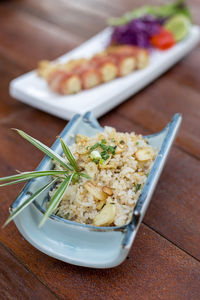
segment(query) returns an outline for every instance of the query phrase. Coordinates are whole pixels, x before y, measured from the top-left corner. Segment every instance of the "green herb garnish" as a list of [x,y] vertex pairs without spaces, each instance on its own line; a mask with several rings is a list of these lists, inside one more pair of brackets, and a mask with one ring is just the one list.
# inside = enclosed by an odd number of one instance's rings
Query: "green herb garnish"
[[101,152],[101,156],[103,160],[106,160],[110,157],[107,151],[105,150]]
[[139,145],[139,142],[136,142],[136,145]]
[[101,142],[102,144],[106,144],[108,142],[104,139],[102,139]]
[[96,165],[97,164],[99,163],[99,159],[93,159],[93,161]]
[[141,184],[137,184],[135,188],[135,192],[137,193],[141,188]]
[[99,162],[102,166],[103,163],[103,161],[102,157],[99,161]]
[[120,143],[121,144],[125,144],[124,140],[120,140],[119,144]]
[[56,170],[38,171],[25,172],[11,176],[0,178],[0,182],[6,182],[0,185],[0,186],[4,186],[19,183],[27,180],[39,178],[45,176],[51,176],[52,180],[47,184],[42,187],[30,196],[13,211],[11,213],[4,225],[5,226],[12,220],[25,208],[35,200],[40,194],[46,190],[52,185],[58,182],[62,181],[58,188],[56,192],[51,199],[48,206],[46,211],[39,225],[40,228],[49,216],[53,213],[61,201],[63,196],[71,181],[74,182],[78,182],[79,178],[82,177],[89,179],[91,178],[85,173],[79,172],[79,168],[76,161],[73,156],[73,155],[68,147],[65,143],[61,137],[60,139],[61,145],[64,153],[69,163],[61,156],[45,145],[39,141],[33,138],[21,130],[15,129],[21,136],[31,143],[37,148],[62,166],[64,170],[60,171]]
[[94,145],[90,147],[90,151],[92,151],[99,147],[99,143],[98,143],[94,144]]
[[[90,151],[94,151],[93,150],[99,147],[103,150],[100,154],[102,159],[105,160],[106,160],[110,157],[109,153],[113,155],[115,154],[115,150],[117,146],[107,146],[106,144],[107,142],[104,138],[103,140],[102,138],[101,143],[97,143],[90,147]],[[94,159],[92,158],[94,162],[97,163],[97,158],[95,157]],[[99,159],[98,157],[98,161],[99,163]],[[96,162],[95,161],[96,159]]]
[[133,10],[126,13],[121,17],[114,18],[110,18],[108,21],[109,25],[113,26],[117,26],[124,25],[128,23],[132,20],[140,18],[146,15],[153,16],[157,18],[169,18],[175,15],[184,15],[191,19],[191,14],[184,0],[178,0],[174,2],[161,5],[145,5]]
[[114,155],[115,154],[115,150],[117,146],[108,146],[108,152],[109,152]]
[[72,181],[74,184],[78,182],[80,178],[80,174],[76,173],[75,173],[72,178]]

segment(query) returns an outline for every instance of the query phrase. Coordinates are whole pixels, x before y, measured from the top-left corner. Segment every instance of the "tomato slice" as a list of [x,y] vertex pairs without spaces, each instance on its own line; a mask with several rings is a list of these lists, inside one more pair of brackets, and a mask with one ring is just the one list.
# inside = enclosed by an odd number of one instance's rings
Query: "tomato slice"
[[162,28],[159,33],[153,36],[152,35],[151,41],[152,45],[157,48],[161,50],[166,50],[170,48],[176,44],[176,42],[172,32],[170,32]]

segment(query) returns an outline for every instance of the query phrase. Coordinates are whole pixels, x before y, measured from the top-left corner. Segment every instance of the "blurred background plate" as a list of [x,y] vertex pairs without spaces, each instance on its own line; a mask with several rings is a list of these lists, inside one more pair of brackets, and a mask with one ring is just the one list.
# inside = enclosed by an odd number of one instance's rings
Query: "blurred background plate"
[[[90,90],[86,90],[74,95],[63,96],[52,92],[48,87],[45,81],[39,77],[35,71],[30,72],[15,79],[10,84],[10,94],[18,100],[51,114],[67,120],[71,119],[75,113],[83,114],[87,111],[92,111],[96,118],[101,116],[128,98],[136,93],[162,74],[192,50],[198,43],[200,39],[200,27],[193,25],[189,36],[170,49],[165,51],[154,51],[150,57],[150,64],[145,69],[136,71],[125,77],[116,79],[108,83],[101,85]],[[106,29],[83,44],[72,51],[64,55],[57,59],[58,62],[66,62],[69,60],[84,57],[89,57],[96,53],[101,51],[107,46],[111,33],[111,28],[106,28]]]

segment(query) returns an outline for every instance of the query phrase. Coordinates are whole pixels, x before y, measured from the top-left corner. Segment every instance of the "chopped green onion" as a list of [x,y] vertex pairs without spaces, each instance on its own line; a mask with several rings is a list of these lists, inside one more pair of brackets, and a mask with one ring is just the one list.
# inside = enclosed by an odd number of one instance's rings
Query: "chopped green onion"
[[125,144],[124,140],[120,140],[120,144]]
[[110,157],[107,151],[106,152],[105,150],[101,152],[101,156],[103,160],[106,160]]
[[99,143],[98,143],[94,144],[94,145],[90,147],[90,151],[92,151],[99,147]]
[[101,157],[100,153],[96,150],[95,150],[91,152],[90,157],[92,160],[97,160],[95,159],[100,160],[101,158]]
[[108,142],[104,139],[102,139],[101,142],[102,144],[106,144]]
[[116,146],[108,146],[108,150],[110,153],[114,155],[115,153]]
[[98,159],[94,159],[93,161],[96,165],[97,163],[98,165],[99,161]]
[[108,146],[107,146],[104,144],[100,143],[99,146],[104,150],[108,150]]
[[103,163],[103,159],[101,158],[99,162],[102,166]]
[[137,193],[141,188],[141,184],[137,184],[135,188],[135,192]]

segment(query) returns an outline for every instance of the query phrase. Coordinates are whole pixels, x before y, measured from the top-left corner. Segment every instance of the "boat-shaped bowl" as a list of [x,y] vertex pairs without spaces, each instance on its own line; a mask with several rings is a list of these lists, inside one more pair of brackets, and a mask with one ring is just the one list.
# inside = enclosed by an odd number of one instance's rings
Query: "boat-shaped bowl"
[[[116,227],[97,227],[90,225],[86,225],[64,219],[55,215],[51,215],[47,220],[42,228],[37,228],[45,210],[45,203],[48,197],[48,191],[41,194],[39,198],[21,212],[15,219],[15,223],[17,227],[26,240],[39,250],[48,255],[65,262],[81,266],[97,268],[107,268],[114,267],[123,262],[127,255],[135,238],[136,234],[144,216],[164,165],[180,125],[181,121],[181,114],[175,114],[169,124],[161,131],[153,135],[145,136],[149,143],[158,149],[158,154],[138,201],[133,211],[131,222],[127,225]],[[77,133],[83,134],[87,136],[92,136],[103,129],[89,111],[84,115],[75,115],[64,129],[60,135],[68,145],[72,144]],[[15,209],[33,193],[39,188],[51,180],[47,176],[39,179],[30,180],[23,189],[11,207],[11,211]],[[39,165],[37,170],[47,170],[53,168],[52,160],[46,155]],[[62,155],[62,149],[58,138],[51,148],[58,153]]]

